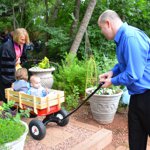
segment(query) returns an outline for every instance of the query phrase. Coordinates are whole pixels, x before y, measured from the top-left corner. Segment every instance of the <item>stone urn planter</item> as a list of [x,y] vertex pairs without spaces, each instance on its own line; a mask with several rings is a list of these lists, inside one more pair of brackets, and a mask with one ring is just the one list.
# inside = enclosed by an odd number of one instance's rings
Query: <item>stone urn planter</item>
[[32,75],[38,75],[36,76],[40,77],[41,81],[41,85],[46,88],[49,88],[49,90],[52,86],[54,81],[53,78],[52,72],[55,71],[55,68],[53,67],[47,69],[43,69],[38,67],[33,67],[29,69],[29,73],[30,71]]
[[40,77],[41,81],[41,85],[46,88],[50,88],[49,89],[52,87],[53,83],[54,82],[52,72],[56,69],[50,65],[50,62],[48,58],[46,57],[44,57],[40,62],[33,67],[29,69],[29,73],[30,71],[32,75],[38,75],[36,76]]
[[[89,101],[90,102],[90,106],[93,117],[98,123],[103,124],[107,124],[112,123],[113,120],[116,113],[118,107],[119,101],[123,92],[122,90],[119,90],[117,94],[107,95],[101,95],[97,94],[97,93],[92,96]],[[94,91],[94,87],[86,89],[86,94],[89,95]]]

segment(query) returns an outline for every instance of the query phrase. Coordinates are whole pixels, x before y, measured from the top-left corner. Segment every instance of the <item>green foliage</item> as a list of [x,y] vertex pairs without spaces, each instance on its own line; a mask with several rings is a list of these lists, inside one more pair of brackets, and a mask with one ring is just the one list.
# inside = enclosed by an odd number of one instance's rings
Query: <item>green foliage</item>
[[0,145],[2,145],[8,142],[11,142],[17,139],[23,134],[25,130],[25,126],[20,122],[22,116],[29,117],[29,110],[21,110],[19,113],[17,109],[15,110],[11,110],[11,106],[12,107],[14,106],[14,102],[12,101],[8,101],[8,103],[3,103],[2,107],[1,105],[0,108]]
[[[103,55],[102,59],[99,63],[99,71],[98,69],[99,73],[100,74],[105,73],[112,69],[113,68],[116,63],[117,65],[117,59],[115,58],[108,57],[104,55]],[[121,87],[122,86],[116,86],[112,85],[111,87],[107,88],[100,89],[98,93],[101,94],[109,94],[107,95],[111,94],[109,95],[117,93]]]
[[79,103],[79,93],[80,95],[79,91],[79,87],[78,87],[74,85],[73,90],[70,94],[69,92],[67,98],[66,96],[66,101],[65,105],[67,110],[70,110],[77,107]]
[[15,103],[14,101],[8,101],[8,103],[3,103],[2,107],[1,105],[0,108],[0,118],[6,120],[4,119],[12,120],[16,122],[19,122],[22,116],[23,117],[29,117],[29,112],[31,112],[27,109],[28,110],[22,110],[18,111],[17,107],[15,110],[11,110],[12,106],[13,107]]
[[[115,46],[116,46],[114,42],[115,41],[110,41],[106,40],[102,34],[101,35],[100,30],[98,26],[98,25],[93,23],[92,25],[90,24],[89,23],[88,30],[87,29],[90,42],[91,48],[92,46],[91,50],[94,56],[96,61],[98,62],[102,60],[103,55],[107,56],[108,57],[113,59],[115,56]],[[78,51],[78,57],[79,57],[83,58],[81,57],[85,56],[85,42],[87,41],[83,40],[82,41],[82,42]],[[95,22],[97,22],[96,19]]]
[[86,78],[85,89],[91,86],[97,85],[98,83],[98,69],[97,64],[95,60],[94,56],[90,56],[90,57],[86,63],[87,63],[86,72]]
[[[148,27],[150,26],[150,20],[149,16],[150,14],[149,9],[150,5],[150,1],[144,0],[136,1],[138,0],[114,0],[116,1],[111,1],[109,5],[110,9],[114,9],[115,7],[115,9],[123,20],[124,21],[128,22],[128,23],[141,29],[145,31],[150,35],[150,32]],[[116,6],[117,4],[117,8]]]
[[[43,26],[39,26],[39,30],[44,33],[47,33],[49,37],[48,42],[47,40],[46,45],[48,48],[48,53],[49,57],[51,57],[51,61],[52,60],[60,60],[60,57],[63,58],[66,52],[66,49],[68,49],[70,44],[69,45],[70,40],[69,35],[65,32],[63,28],[59,27],[51,27]],[[52,57],[50,56],[52,56],[54,57]]]
[[11,142],[17,139],[23,134],[25,130],[25,126],[20,123],[22,122],[14,122],[13,120],[5,119],[5,120],[0,118],[0,145],[10,142]]
[[87,61],[79,61],[74,55],[70,54],[69,56],[68,54],[66,58],[63,62],[62,60],[62,65],[59,65],[58,70],[58,72],[54,74],[54,83],[53,87],[56,89],[64,90],[65,91],[66,103],[68,108],[74,108],[78,102],[79,95],[84,95],[85,91],[86,76],[87,72]]
[[117,63],[117,59],[115,58],[110,58],[104,55],[103,54],[103,58],[102,56],[100,63],[99,61],[99,73],[101,74],[106,72],[112,69],[113,66]]
[[[88,32],[89,38],[93,53],[95,57],[96,61],[101,61],[103,54],[108,57],[111,58],[115,58],[115,45],[114,41],[110,41],[106,40],[100,32],[100,30],[97,24],[97,21],[100,14],[107,9],[111,9],[117,11],[118,15],[119,14],[123,21],[125,21],[129,24],[137,27],[143,30],[150,36],[150,32],[149,28],[150,24],[150,13],[149,9],[150,5],[150,1],[144,0],[139,1],[133,0],[102,0],[98,0],[94,11],[87,30]],[[85,55],[85,40],[83,39],[79,49],[78,52],[78,56],[80,56],[80,57]]]
[[78,60],[78,59],[74,54],[71,54],[67,55],[65,60],[63,62],[62,60],[62,65],[59,65],[58,70],[58,72],[54,73],[54,83],[53,88],[63,90],[65,91],[65,98],[66,96],[65,105],[68,110],[69,109],[76,108],[76,107],[79,102],[79,96],[85,96],[85,88],[91,86],[96,85],[97,83],[97,65],[95,61],[93,56],[92,56],[86,60]]
[[[13,23],[15,22],[17,27],[25,27],[29,31],[30,35],[31,41],[36,40],[42,40],[45,50],[45,45],[48,50],[48,57],[53,61],[58,61],[65,56],[65,52],[69,50],[73,40],[71,36],[70,31],[72,23],[75,19],[73,13],[75,9],[75,2],[66,0],[58,1],[54,0],[48,1],[47,9],[44,1],[36,0],[37,1],[31,0],[26,1],[20,0],[22,1],[16,0],[13,4],[8,0],[1,0],[0,13],[1,20],[0,23],[0,30],[3,31],[7,30],[9,31],[13,30]],[[150,21],[150,10],[149,12],[150,5],[150,1],[144,0],[101,0],[97,0],[97,4],[94,11],[87,30],[89,34],[89,38],[93,53],[97,61],[100,61],[103,54],[109,57],[115,54],[115,47],[113,41],[109,42],[100,34],[100,30],[97,24],[98,17],[104,10],[108,9],[112,9],[118,12],[122,19],[130,24],[135,26],[143,30],[150,35],[150,29],[149,31]],[[85,1],[81,1],[80,10],[78,28],[80,24],[85,12],[89,2],[89,0]],[[85,42],[84,39],[80,45],[77,56],[81,59],[85,56]],[[13,6],[15,9],[15,20],[13,15],[12,10]],[[46,23],[46,14],[48,14],[48,20]],[[37,53],[33,54],[37,56]]]
[[45,56],[43,60],[42,58],[42,61],[38,63],[38,67],[42,68],[43,69],[51,68],[50,67],[50,63],[48,58],[46,57]]
[[[71,108],[75,108],[75,107],[78,102],[79,95],[80,96],[85,94],[85,90],[86,88],[94,86],[98,84],[98,75],[103,73],[106,72],[112,68],[117,61],[112,58],[109,58],[104,55],[102,57],[100,62],[96,62],[93,55],[86,60],[78,60],[74,55],[70,54],[68,56],[67,54],[65,61],[62,61],[62,65],[59,65],[58,70],[58,72],[54,73],[54,83],[53,87],[56,89],[64,90],[65,91],[66,103],[66,107],[70,109]],[[117,87],[112,86],[113,90],[115,90],[119,88]],[[97,64],[99,64],[99,68],[98,69]]]
[[[114,87],[116,86],[113,86],[109,88],[102,88],[97,91],[96,94],[101,95],[113,95],[119,93],[120,93],[120,87],[118,86]],[[95,88],[96,90],[96,87]]]
[[54,86],[55,86],[59,89],[61,89],[67,91],[71,93],[73,90],[75,85],[76,86],[80,87],[79,89],[79,93],[83,94],[84,92],[86,71],[86,67],[85,62],[80,61],[76,58],[73,58],[70,54],[66,59],[65,61],[62,61],[62,65],[59,65],[58,69],[58,73],[53,75],[55,79]]

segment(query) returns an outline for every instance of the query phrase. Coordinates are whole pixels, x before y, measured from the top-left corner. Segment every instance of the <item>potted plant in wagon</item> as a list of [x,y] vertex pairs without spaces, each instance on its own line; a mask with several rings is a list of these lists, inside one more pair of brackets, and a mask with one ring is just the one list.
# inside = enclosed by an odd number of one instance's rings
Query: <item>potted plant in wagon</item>
[[[112,122],[116,113],[118,107],[119,101],[123,92],[119,86],[112,86],[109,88],[102,88],[97,91],[89,100],[90,104],[91,111],[94,119],[101,124],[107,124]],[[115,61],[114,59],[109,59],[109,58],[104,56],[102,61],[100,63],[100,68],[102,72],[107,72],[105,71],[109,70],[110,66],[114,66],[112,65],[116,62]],[[89,95],[97,88],[94,86],[89,87],[91,88],[86,88],[86,94]],[[95,73],[94,73],[89,77],[96,79],[98,79],[97,75],[99,74],[97,73],[96,72],[97,70],[95,69]],[[92,63],[96,64],[97,63],[93,61]],[[89,66],[95,66],[91,64],[90,64]],[[91,85],[95,85],[95,82],[94,83]],[[98,81],[96,82],[97,84],[98,82]],[[92,81],[91,79],[90,81]],[[90,70],[90,67],[89,68]],[[91,73],[91,70],[90,71]],[[95,76],[92,76],[93,75]]]
[[3,103],[2,107],[1,105],[0,108],[0,149],[18,150],[23,150],[25,141],[28,131],[28,126],[26,122],[21,121],[21,116],[25,116],[29,117],[29,111],[27,110],[20,110],[20,112],[19,113],[17,109],[13,110],[10,109],[14,106],[14,102],[12,101],[8,101],[8,103]]
[[48,58],[46,57],[43,58],[45,59],[42,59],[39,63],[34,66],[30,68],[29,67],[29,72],[30,72],[35,75],[39,76],[41,80],[41,84],[43,87],[50,88],[52,87],[53,83],[54,82],[52,72],[56,69],[50,65],[50,62]]

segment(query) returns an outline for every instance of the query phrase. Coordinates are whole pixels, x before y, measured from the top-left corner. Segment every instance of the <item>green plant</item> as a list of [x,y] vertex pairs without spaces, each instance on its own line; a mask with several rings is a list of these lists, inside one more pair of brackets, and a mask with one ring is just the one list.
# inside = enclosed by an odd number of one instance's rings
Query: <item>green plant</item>
[[99,63],[99,74],[101,74],[106,72],[110,70],[110,68],[111,70],[113,66],[117,63],[117,59],[113,57],[112,58],[105,55],[102,56],[104,57],[102,57],[100,62]]
[[68,95],[66,98],[66,108],[67,110],[71,110],[72,108],[76,108],[78,106],[79,98],[79,88],[78,87],[74,85],[74,87],[72,93],[68,94],[70,93],[66,94]]
[[97,64],[94,58],[94,56],[90,56],[90,57],[87,62],[86,78],[85,89],[90,86],[93,85],[97,85],[98,83],[98,77]]
[[86,76],[86,72],[87,66],[86,61],[79,61],[76,56],[75,58],[73,55],[68,55],[64,61],[62,61],[62,65],[59,65],[58,70],[55,74],[54,72],[54,83],[53,88],[58,89],[65,91],[66,103],[66,108],[68,104],[69,109],[70,108],[75,108],[76,104],[78,104],[79,98],[79,96],[84,95],[85,91]]
[[0,108],[0,149],[2,145],[6,143],[11,142],[17,139],[23,134],[25,130],[25,126],[19,121],[21,121],[21,117],[29,117],[29,110],[19,110],[18,112],[18,109],[12,110],[13,105],[14,107],[14,102],[12,101],[8,101],[8,103],[3,103],[2,107],[1,105]]
[[[101,74],[107,72],[111,69],[112,69],[113,66],[117,63],[117,59],[113,57],[112,58],[105,55],[103,55],[103,56],[100,62],[99,63],[98,73],[99,72],[98,74]],[[98,90],[97,94],[104,95],[109,95],[116,94],[121,88],[120,86],[116,86],[112,85],[111,87],[107,88],[102,88],[99,90]]]
[[50,68],[50,63],[48,58],[46,57],[45,56],[43,60],[42,58],[42,61],[38,63],[37,67],[38,66],[40,68],[45,69]]
[[51,67],[49,59],[46,57],[44,57],[40,62],[35,64],[35,63],[31,65],[31,68],[35,70],[41,69],[39,70],[44,69],[49,69]]
[[[96,94],[101,95],[111,95],[115,94],[120,93],[120,87],[118,86],[114,87],[116,86],[112,86],[109,88],[102,88],[97,91]],[[96,90],[96,87],[95,88]]]

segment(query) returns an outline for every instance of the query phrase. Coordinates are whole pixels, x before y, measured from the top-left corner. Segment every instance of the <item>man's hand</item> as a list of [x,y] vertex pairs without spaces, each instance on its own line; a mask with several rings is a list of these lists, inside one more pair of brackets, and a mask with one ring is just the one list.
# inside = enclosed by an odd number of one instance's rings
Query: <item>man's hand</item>
[[101,78],[100,83],[103,82],[105,83],[101,86],[104,88],[110,87],[112,85],[111,78],[107,78],[109,79],[102,79]]
[[99,79],[100,83],[103,82],[105,83],[101,86],[104,88],[108,88],[107,87],[111,86],[112,82],[111,84],[111,77],[113,76],[113,72],[111,71],[108,72],[100,75],[99,74]]
[[101,80],[102,79],[107,79],[112,77],[113,76],[113,72],[112,71],[108,71],[110,72],[107,72],[103,74],[99,75],[99,79]]

